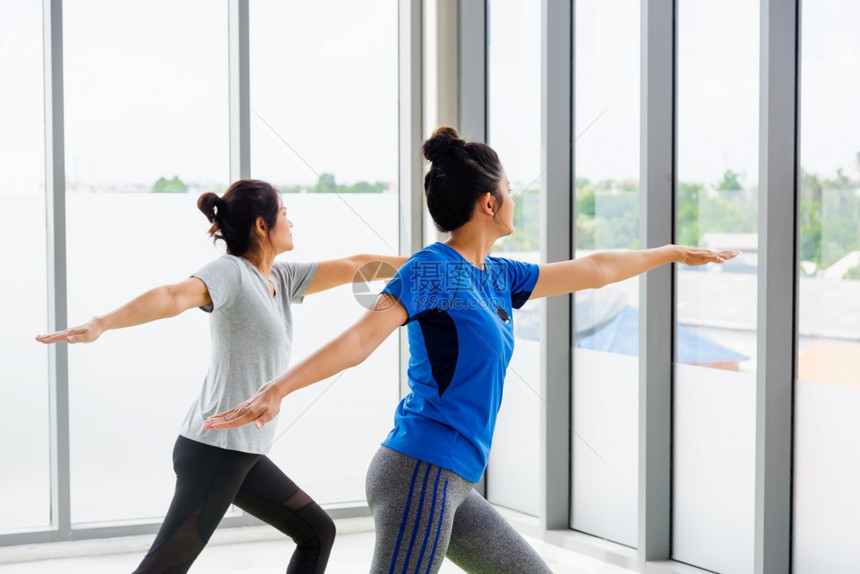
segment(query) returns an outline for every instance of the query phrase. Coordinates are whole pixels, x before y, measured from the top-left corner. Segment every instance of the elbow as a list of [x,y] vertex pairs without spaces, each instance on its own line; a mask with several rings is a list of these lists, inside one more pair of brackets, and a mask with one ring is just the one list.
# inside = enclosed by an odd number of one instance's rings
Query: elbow
[[393,262],[393,267],[397,270],[398,270],[407,262],[408,258],[406,257],[397,257]]
[[[349,259],[353,266],[353,273],[354,281],[360,281],[386,279],[393,277],[399,268],[406,262],[406,258],[391,258],[379,255],[365,254],[351,256]],[[358,274],[361,269],[362,273]]]
[[350,282],[359,282],[364,280],[363,275],[359,273],[366,264],[370,263],[374,259],[370,256],[365,254],[356,254],[347,258],[350,270]]
[[613,283],[620,279],[608,268],[602,265],[598,270],[598,271],[595,275],[595,286],[594,288],[598,289],[604,287]]
[[599,254],[590,255],[592,266],[589,275],[588,288],[597,289],[607,286],[615,281],[612,271],[611,266],[600,260]]
[[157,314],[157,318],[172,318],[180,313],[179,307],[180,303],[178,295],[172,287],[173,286],[165,286],[156,289],[160,291],[159,296],[159,301]]
[[348,368],[356,367],[365,361],[374,350],[375,346],[370,347],[362,342],[362,343],[350,356],[348,362]]
[[346,368],[351,368],[356,367],[363,363],[367,356],[367,354],[361,353],[363,354],[358,354],[350,358]]
[[354,341],[351,345],[351,352],[345,353],[348,357],[347,362],[349,368],[357,366],[364,362],[373,352],[378,347],[380,340],[373,333],[362,332],[359,330],[354,333]]

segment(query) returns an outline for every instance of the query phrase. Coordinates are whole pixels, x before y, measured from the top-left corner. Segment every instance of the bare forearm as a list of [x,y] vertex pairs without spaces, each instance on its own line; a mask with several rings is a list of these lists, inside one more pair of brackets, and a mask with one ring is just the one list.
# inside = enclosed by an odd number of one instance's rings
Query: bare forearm
[[359,330],[354,328],[346,331],[285,373],[272,381],[271,385],[277,388],[279,395],[283,397],[297,390],[328,378],[348,368],[354,367],[365,360],[381,341],[364,341]]
[[593,254],[587,257],[592,260],[598,271],[596,276],[598,282],[597,287],[625,280],[661,266],[665,264],[679,261],[681,249],[674,245],[667,245],[662,247],[635,251],[603,252]]
[[179,283],[154,288],[139,296],[112,312],[96,317],[83,324],[52,333],[37,336],[35,340],[47,344],[63,342],[72,343],[89,343],[95,341],[105,330],[133,326],[159,319],[174,316],[191,307],[211,304],[211,299],[204,282],[196,278],[192,277]]
[[406,322],[407,314],[404,307],[387,295],[380,295],[372,311],[365,314],[355,325],[283,375],[267,383],[253,396],[229,410],[211,416],[204,421],[204,428],[211,429],[235,428],[252,422],[259,428],[273,419],[279,412],[282,399],[289,393],[332,376],[349,367],[359,364],[398,326]]
[[171,317],[177,315],[181,310],[177,309],[174,298],[171,293],[169,286],[162,286],[150,290],[135,298],[119,308],[106,314],[95,317],[94,320],[103,330],[123,328],[138,325],[159,319]]
[[[405,262],[407,258],[398,256],[393,256],[374,254],[359,254],[349,257],[354,263],[357,270],[368,263],[381,262],[394,268],[395,270],[400,268]],[[379,272],[385,273],[386,269],[379,269]],[[390,276],[392,274],[387,272],[386,276]]]

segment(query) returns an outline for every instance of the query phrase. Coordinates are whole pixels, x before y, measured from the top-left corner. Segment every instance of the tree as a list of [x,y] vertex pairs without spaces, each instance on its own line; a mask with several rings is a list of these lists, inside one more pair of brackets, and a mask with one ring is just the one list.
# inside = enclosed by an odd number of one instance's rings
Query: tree
[[677,202],[677,233],[678,243],[682,245],[695,246],[699,245],[699,209],[700,199],[703,195],[702,192],[704,188],[703,184],[685,183],[679,183]]
[[718,187],[719,190],[741,190],[742,187],[738,179],[738,175],[730,169],[727,169],[724,173],[723,178]]
[[172,176],[174,177],[168,180],[167,178],[161,177],[156,181],[152,189],[152,193],[186,193],[188,190],[188,185],[183,182],[178,176]]
[[335,181],[335,177],[333,174],[324,172],[320,175],[317,183],[310,191],[314,193],[331,193],[337,191],[337,185]]
[[860,281],[860,264],[849,269],[845,274],[844,279],[855,280]]
[[[336,183],[335,175],[325,172],[320,175],[316,184],[306,191],[313,193],[336,193],[340,194],[363,193],[381,193],[388,189],[389,183],[381,182],[370,183],[366,181],[359,181],[352,185],[340,185]],[[293,186],[288,188],[284,188],[286,192],[300,191],[301,186]]]

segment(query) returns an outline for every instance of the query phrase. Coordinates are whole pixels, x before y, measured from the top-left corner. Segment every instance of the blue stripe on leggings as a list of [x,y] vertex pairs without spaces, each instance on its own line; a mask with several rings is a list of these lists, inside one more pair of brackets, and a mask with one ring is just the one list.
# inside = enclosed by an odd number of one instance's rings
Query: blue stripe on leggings
[[[420,525],[422,515],[424,498],[425,499],[427,482],[429,477],[430,465],[428,464],[423,482],[415,521],[413,526],[413,530],[403,568],[403,574],[408,574],[408,567],[414,547],[415,542]],[[420,568],[420,561],[416,569]]]
[[389,574],[393,574],[400,546],[406,526],[409,514],[415,481],[422,461],[418,461],[414,470],[412,477],[406,505],[396,545],[394,550],[390,567]]
[[441,473],[441,468],[437,466],[437,472],[433,489],[433,496],[431,504],[431,511],[429,516],[420,554],[419,554],[416,571],[420,567],[426,548],[432,526],[435,511],[438,489],[439,478]]
[[442,504],[440,510],[440,515],[430,559],[427,568],[425,572],[430,573],[436,551],[439,538],[443,521],[446,500],[448,480],[445,479],[443,490]]

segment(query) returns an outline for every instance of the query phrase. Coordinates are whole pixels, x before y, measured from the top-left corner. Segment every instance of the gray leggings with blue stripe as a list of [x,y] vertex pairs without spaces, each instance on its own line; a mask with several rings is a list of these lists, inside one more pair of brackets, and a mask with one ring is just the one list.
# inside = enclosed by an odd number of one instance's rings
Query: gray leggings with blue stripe
[[368,502],[374,517],[376,539],[371,574],[430,574],[438,572],[446,556],[466,572],[474,574],[536,574],[551,573],[550,569],[534,550],[474,488],[474,484],[450,471],[413,458],[382,446],[372,461],[367,474],[366,491]]

